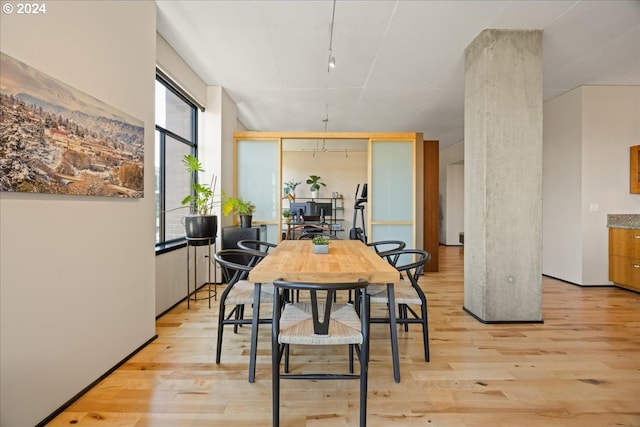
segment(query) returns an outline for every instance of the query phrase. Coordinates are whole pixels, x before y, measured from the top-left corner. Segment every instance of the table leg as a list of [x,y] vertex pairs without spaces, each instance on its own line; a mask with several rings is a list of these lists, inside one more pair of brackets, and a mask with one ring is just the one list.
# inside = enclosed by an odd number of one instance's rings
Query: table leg
[[396,383],[400,383],[400,374],[399,359],[398,342],[396,318],[396,307],[395,303],[394,286],[392,282],[387,285],[387,291],[389,303],[389,315],[390,333],[392,349],[392,353],[394,377]]
[[257,350],[257,344],[259,321],[259,313],[261,289],[261,283],[255,283],[254,293],[253,312],[251,335],[250,352],[249,378],[249,382],[253,383],[255,380],[256,360]]

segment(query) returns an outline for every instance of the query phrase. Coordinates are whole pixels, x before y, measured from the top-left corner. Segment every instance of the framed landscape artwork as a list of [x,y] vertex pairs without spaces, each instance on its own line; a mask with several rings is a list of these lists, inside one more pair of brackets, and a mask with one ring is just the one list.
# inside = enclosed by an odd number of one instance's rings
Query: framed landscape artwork
[[0,191],[124,197],[142,197],[144,189],[144,129],[143,122],[104,103],[5,54],[0,51]]

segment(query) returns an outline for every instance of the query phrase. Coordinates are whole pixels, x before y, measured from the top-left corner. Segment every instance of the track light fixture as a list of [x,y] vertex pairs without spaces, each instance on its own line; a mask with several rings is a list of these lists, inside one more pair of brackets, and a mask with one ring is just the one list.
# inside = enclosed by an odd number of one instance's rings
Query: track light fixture
[[333,33],[334,28],[335,12],[336,0],[333,0],[333,5],[332,16],[330,24],[330,31],[329,48],[328,65],[327,72],[331,72],[329,71],[336,66],[335,63],[335,58],[332,51]]

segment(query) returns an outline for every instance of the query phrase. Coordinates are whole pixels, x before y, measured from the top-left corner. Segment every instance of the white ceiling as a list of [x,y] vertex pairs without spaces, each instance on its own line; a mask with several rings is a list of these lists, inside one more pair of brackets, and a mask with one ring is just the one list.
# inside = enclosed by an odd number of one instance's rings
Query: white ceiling
[[423,132],[425,139],[439,139],[442,147],[463,140],[464,90],[464,50],[481,31],[488,28],[543,29],[544,99],[549,99],[582,85],[640,85],[640,1],[454,1],[384,0],[362,1],[336,0],[332,51],[338,65],[328,73],[330,28],[333,0],[279,1],[213,1],[157,0],[158,31],[208,85],[222,86],[237,104],[239,119],[249,130],[270,131],[324,131],[327,116],[326,130],[342,132]]

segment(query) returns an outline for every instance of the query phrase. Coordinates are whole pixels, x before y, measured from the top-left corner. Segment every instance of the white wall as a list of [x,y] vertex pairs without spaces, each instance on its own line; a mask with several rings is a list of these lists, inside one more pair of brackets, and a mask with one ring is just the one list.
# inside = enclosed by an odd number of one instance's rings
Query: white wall
[[640,208],[640,195],[629,194],[629,147],[640,142],[640,86],[584,86],[545,103],[544,110],[543,237],[543,273],[580,285],[608,285],[608,231],[606,227],[606,214],[638,213]]
[[464,231],[464,164],[451,164],[446,166],[446,186],[447,194],[445,212],[447,213],[445,227],[445,245],[460,245],[460,233]]
[[[158,50],[157,59],[159,67],[186,91],[205,106],[205,111],[199,114],[199,154],[206,172],[201,178],[206,182],[210,182],[211,174],[216,174],[217,184],[215,192],[218,196],[223,188],[229,194],[233,194],[233,134],[237,126],[242,124],[237,120],[236,105],[223,88],[206,85],[160,35],[157,35]],[[193,290],[194,271],[192,262],[187,266],[186,248],[157,255],[156,260],[156,287],[157,291],[156,308],[156,315],[161,314],[186,296],[187,290],[187,268],[190,270],[190,289]],[[191,256],[197,259],[197,287],[201,286],[207,277],[207,247],[200,247],[195,249],[191,247]],[[218,217],[218,246],[211,250],[220,248],[221,227],[231,225],[231,218],[221,216],[220,205],[215,205],[213,211]],[[212,270],[212,281],[221,281],[220,269],[216,271]]]
[[[187,257],[186,248],[156,255],[156,307],[155,312],[156,316],[166,311],[187,295],[187,268],[191,270],[191,280],[193,280],[192,262],[187,266]],[[207,105],[207,88],[205,84],[166,41],[162,36],[156,33],[156,65],[175,83],[192,97],[203,105]],[[198,247],[194,255],[194,249],[191,247],[191,255],[197,258],[197,276],[198,286],[205,282],[206,274],[206,247]],[[199,113],[200,119],[198,125],[200,135],[205,135],[206,127],[204,117],[205,113]],[[210,173],[214,170],[208,168],[212,165],[205,162],[205,170]],[[203,176],[204,182],[209,182],[209,176]],[[192,290],[194,285],[192,281],[190,285]],[[206,141],[206,137],[201,139]]]
[[112,2],[55,1],[47,3],[46,15],[35,16],[1,15],[0,38],[2,51],[145,122],[145,198],[137,199],[10,193],[0,193],[0,272],[1,378],[0,425],[10,427],[37,424],[92,382],[155,335],[154,215],[154,116],[155,4],[146,1]]
[[156,63],[157,67],[170,77],[172,81],[202,105],[206,105],[207,101],[207,89],[206,85],[200,78],[159,33],[156,33]]
[[574,283],[581,283],[582,260],[581,213],[580,203],[582,196],[581,182],[582,156],[581,144],[582,136],[582,89],[580,88],[544,103],[543,144],[543,274],[559,278]]
[[[441,150],[439,158],[439,186],[440,202],[439,225],[439,243],[446,245],[459,245],[459,232],[464,232],[464,141],[460,141]],[[462,166],[462,176],[460,176],[460,166]],[[451,165],[455,166],[452,170],[449,166]],[[458,180],[462,177],[462,181]]]
[[[321,188],[319,198],[330,197],[333,191],[343,194],[344,202],[343,228],[345,231],[338,235],[342,238],[348,238],[353,219],[353,210],[355,191],[358,184],[364,184],[367,180],[367,152],[349,152],[347,158],[344,152],[316,152],[315,157],[309,152],[283,152],[283,170],[282,175],[283,183],[292,179],[302,182],[296,189],[296,198],[307,198],[311,196],[309,188],[305,180],[312,174],[321,176],[326,186]],[[287,206],[287,202],[283,200],[283,207]],[[360,219],[357,226],[362,227]]]
[[[217,99],[217,107],[215,112],[216,118],[216,130],[215,139],[217,142],[216,153],[218,161],[218,168],[223,185],[220,189],[225,191],[226,194],[234,195],[234,172],[235,168],[234,157],[234,133],[237,130],[236,126],[241,123],[237,119],[237,108],[234,102],[223,88],[217,87],[209,87],[210,99]],[[230,215],[225,217],[221,216],[221,226],[225,227],[233,225],[233,217]],[[214,104],[211,100],[209,104]]]
[[640,213],[640,195],[629,194],[629,147],[640,144],[640,86],[627,87],[588,86],[583,88],[582,165],[583,199],[581,203],[583,239],[583,285],[594,285],[608,283],[608,243],[607,214],[632,213]]

